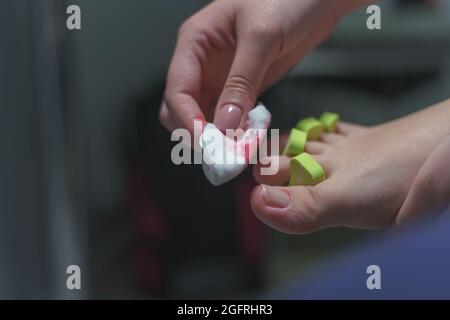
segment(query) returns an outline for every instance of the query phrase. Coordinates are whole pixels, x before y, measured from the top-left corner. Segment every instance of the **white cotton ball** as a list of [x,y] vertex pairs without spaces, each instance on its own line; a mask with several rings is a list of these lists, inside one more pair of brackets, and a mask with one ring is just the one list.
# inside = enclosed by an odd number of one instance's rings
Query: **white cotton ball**
[[269,111],[260,103],[248,113],[247,127],[244,135],[240,136],[237,141],[226,136],[211,123],[206,125],[199,141],[200,146],[203,150],[203,170],[206,176],[211,183],[216,186],[220,185],[238,176],[248,165],[245,155],[245,143],[256,144],[258,140],[253,129],[267,129],[269,125],[271,116]]
[[256,107],[249,112],[248,117],[248,128],[257,129],[267,129],[270,122],[271,116],[270,112],[267,110],[263,104],[259,102]]

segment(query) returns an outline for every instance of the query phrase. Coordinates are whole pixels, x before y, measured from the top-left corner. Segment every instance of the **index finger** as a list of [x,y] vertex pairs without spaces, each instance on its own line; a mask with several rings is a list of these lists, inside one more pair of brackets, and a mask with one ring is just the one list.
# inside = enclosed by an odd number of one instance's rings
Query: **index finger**
[[200,95],[201,85],[201,65],[190,45],[182,36],[178,42],[168,71],[164,101],[177,127],[186,129],[192,134],[194,134],[194,120],[202,121],[203,125],[206,123],[204,115],[198,103]]

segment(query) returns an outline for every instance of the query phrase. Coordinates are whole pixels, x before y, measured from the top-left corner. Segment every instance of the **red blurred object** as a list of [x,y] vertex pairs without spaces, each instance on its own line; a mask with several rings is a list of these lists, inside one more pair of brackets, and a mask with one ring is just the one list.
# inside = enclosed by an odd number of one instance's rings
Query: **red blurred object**
[[163,294],[166,274],[163,271],[164,259],[163,254],[164,246],[168,244],[169,236],[167,217],[164,213],[153,200],[151,196],[155,182],[144,169],[137,167],[129,169],[129,185],[128,192],[129,208],[132,215],[138,236],[137,245],[135,252],[135,265],[138,276],[139,283],[152,294],[159,295]]
[[241,255],[246,262],[255,267],[258,267],[262,261],[264,254],[264,249],[266,245],[265,239],[266,229],[265,225],[254,215],[249,202],[251,192],[256,185],[256,183],[249,172],[247,171],[241,180],[241,184],[237,184],[235,193],[236,197],[236,206],[238,217],[238,233]]

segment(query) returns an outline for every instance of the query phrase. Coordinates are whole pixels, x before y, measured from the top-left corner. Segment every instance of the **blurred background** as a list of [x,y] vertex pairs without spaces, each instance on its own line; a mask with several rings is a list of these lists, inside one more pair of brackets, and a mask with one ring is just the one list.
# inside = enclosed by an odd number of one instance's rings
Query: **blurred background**
[[[222,187],[212,187],[204,176],[200,166],[175,166],[170,162],[171,136],[159,126],[157,117],[165,76],[180,23],[209,1],[143,0],[35,0],[0,0],[0,239],[0,298],[260,298],[296,279],[307,279],[314,276],[314,269],[332,256],[361,242],[376,232],[341,229],[326,230],[307,236],[288,236],[269,229],[254,217],[248,203],[249,193],[255,184],[249,171]],[[369,125],[393,119],[447,98],[450,90],[450,1],[382,1],[382,31],[366,29],[367,14],[364,9],[345,18],[327,42],[298,65],[287,77],[265,93],[262,99],[273,113],[272,127],[287,130],[301,117],[320,114],[324,110],[339,112],[346,120]],[[81,266],[82,290],[66,289],[66,267],[73,264]],[[81,30],[66,29],[66,7],[70,4],[81,6]],[[203,204],[195,202],[200,197],[205,200]]]

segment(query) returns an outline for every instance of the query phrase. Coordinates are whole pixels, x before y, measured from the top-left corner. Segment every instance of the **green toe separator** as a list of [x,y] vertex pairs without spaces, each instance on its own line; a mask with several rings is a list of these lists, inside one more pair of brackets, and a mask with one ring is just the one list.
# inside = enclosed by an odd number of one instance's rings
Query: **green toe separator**
[[323,125],[320,121],[313,117],[309,117],[301,120],[297,123],[296,128],[297,129],[301,131],[306,132],[308,140],[318,140],[320,137],[323,131]]
[[312,158],[312,156],[307,153],[301,153],[301,154],[291,159],[290,163],[291,171],[290,186],[301,185],[314,185],[322,181],[326,178],[325,172],[319,163]]
[[325,112],[320,116],[320,121],[323,125],[326,132],[335,132],[339,123],[340,119],[340,118],[339,114],[331,112]]
[[283,154],[289,157],[293,157],[298,155],[302,153],[304,150],[306,143],[307,139],[307,135],[305,132],[298,130],[294,128],[295,129],[291,129],[288,140],[284,149]]

